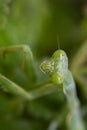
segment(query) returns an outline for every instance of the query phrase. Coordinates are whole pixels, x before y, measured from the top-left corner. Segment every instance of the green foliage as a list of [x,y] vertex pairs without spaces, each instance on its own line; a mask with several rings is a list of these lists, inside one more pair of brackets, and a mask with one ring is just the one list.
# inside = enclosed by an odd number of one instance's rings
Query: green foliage
[[[49,78],[40,72],[39,66],[43,58],[47,58],[56,50],[58,49],[58,44],[60,44],[60,48],[65,50],[69,57],[69,64],[77,82],[77,90],[78,96],[81,102],[81,106],[82,112],[84,119],[84,123],[87,122],[87,102],[86,104],[87,96],[87,84],[86,80],[87,76],[86,70],[82,76],[80,75],[81,80],[80,81],[77,80],[76,75],[79,75],[79,69],[75,75],[73,70],[76,70],[74,63],[78,66],[78,59],[82,62],[83,61],[81,57],[82,51],[79,55],[79,58],[77,59],[75,56],[77,52],[77,48],[79,50],[80,45],[83,44],[86,39],[87,31],[87,5],[85,4],[85,0],[81,1],[75,0],[70,0],[72,1],[67,0],[63,1],[59,0],[43,1],[45,0],[20,0],[22,1],[14,0],[0,0],[0,47],[6,47],[10,45],[17,45],[26,44],[31,47],[31,49],[34,55],[34,63],[36,71],[36,81],[31,81],[26,75],[26,70],[21,69],[22,59],[23,59],[23,55],[21,51],[19,51],[7,55],[4,58],[0,49],[0,73],[4,75],[8,78],[21,86],[28,91],[36,89],[38,84],[44,82]],[[16,97],[9,93],[4,89],[0,83],[0,129],[3,130],[33,130],[67,130],[65,121],[67,113],[67,106],[65,96],[61,93],[57,91],[51,94],[33,101],[26,101]],[[86,92],[84,96],[84,91],[82,91],[82,88],[86,88]],[[85,69],[86,67],[86,57],[84,58],[85,64]],[[57,44],[57,37],[59,37],[59,41]],[[55,129],[51,128],[55,125]],[[31,69],[29,73],[32,73]],[[86,47],[84,51],[86,52]],[[75,60],[72,60],[72,56],[73,58]]]

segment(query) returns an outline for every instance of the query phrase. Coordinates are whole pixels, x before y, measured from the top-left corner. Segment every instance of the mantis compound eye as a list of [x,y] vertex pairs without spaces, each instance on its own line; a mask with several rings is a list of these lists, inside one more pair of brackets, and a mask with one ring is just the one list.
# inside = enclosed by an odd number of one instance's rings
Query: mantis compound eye
[[53,53],[52,58],[55,58],[62,57],[66,56],[66,53],[62,50],[58,50]]
[[60,74],[56,73],[52,75],[51,79],[53,83],[58,84],[62,84],[64,79]]
[[45,61],[40,65],[40,67],[42,71],[50,76],[51,76],[54,71],[54,61],[50,59],[51,60]]

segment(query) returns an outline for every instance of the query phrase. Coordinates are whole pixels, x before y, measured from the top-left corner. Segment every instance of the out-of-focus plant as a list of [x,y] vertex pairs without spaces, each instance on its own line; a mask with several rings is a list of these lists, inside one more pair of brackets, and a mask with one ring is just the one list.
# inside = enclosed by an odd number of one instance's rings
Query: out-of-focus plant
[[[18,51],[7,55],[4,58],[2,55],[2,51],[0,51],[0,73],[4,75],[11,80],[16,83],[23,87],[26,91],[37,89],[34,85],[35,83],[37,87],[39,82],[43,85],[42,81],[46,81],[47,77],[43,75],[39,69],[39,65],[44,58],[44,57],[48,58],[54,51],[58,49],[57,37],[59,37],[60,47],[66,51],[69,57],[69,64],[71,61],[71,69],[75,77],[79,75],[78,64],[78,59],[72,55],[77,52],[77,47],[79,50],[79,46],[86,38],[86,15],[84,16],[83,12],[83,8],[85,4],[85,0],[81,1],[71,0],[72,1],[67,0],[65,1],[57,0],[53,1],[53,0],[49,1],[39,0],[27,0],[23,1],[13,0],[0,0],[0,47],[6,47],[10,45],[17,45],[26,44],[30,46],[32,51],[34,55],[34,64],[36,71],[36,81],[29,80],[29,79],[26,75],[27,71],[20,68],[23,63],[23,53]],[[38,99],[33,101],[28,102],[20,99],[21,98],[16,97],[9,93],[1,85],[0,96],[0,101],[1,105],[0,110],[0,129],[7,130],[7,129],[12,130],[28,129],[33,130],[43,130],[45,129],[52,130],[52,128],[59,129],[59,130],[66,129],[66,121],[65,123],[67,112],[67,105],[65,97],[62,93],[54,92],[54,93]],[[79,98],[80,98],[82,111],[81,111],[84,116],[84,122],[87,121],[86,111],[87,107],[86,102],[86,95],[84,98],[84,93],[81,88],[86,88],[86,85],[84,86],[87,80],[83,81],[82,87],[80,87],[81,83],[77,84],[77,90]],[[86,75],[80,75],[81,80],[86,78]],[[73,69],[78,71],[75,76]],[[77,69],[73,64],[77,64]],[[82,61],[81,57],[80,59],[81,63]],[[32,72],[30,69],[30,75]],[[73,57],[73,62],[72,58]]]

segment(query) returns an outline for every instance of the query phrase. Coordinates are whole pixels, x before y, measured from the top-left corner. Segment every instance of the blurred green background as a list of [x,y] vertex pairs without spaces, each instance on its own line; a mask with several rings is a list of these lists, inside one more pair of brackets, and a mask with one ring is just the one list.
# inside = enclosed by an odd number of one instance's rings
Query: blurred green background
[[[0,72],[16,83],[20,85],[28,91],[32,89],[33,85],[31,84],[36,84],[45,80],[45,75],[40,71],[39,66],[42,60],[51,56],[54,51],[60,46],[60,48],[65,50],[69,58],[69,67],[72,63],[72,60],[79,49],[81,44],[82,46],[86,40],[87,36],[87,0],[0,0],[0,47],[6,47],[10,45],[19,45],[24,44],[29,45],[32,51],[34,56],[37,78],[36,82],[29,80],[26,76],[26,72],[24,72],[20,69],[21,59],[22,61],[21,52],[13,53],[9,55],[4,59],[0,51]],[[65,122],[67,107],[65,98],[63,94],[56,92],[52,94],[46,96],[29,102],[21,100],[2,89],[1,83],[0,85],[1,86],[0,93],[0,130],[67,130]],[[81,88],[77,81],[77,88],[78,96],[81,102],[82,113],[84,117],[84,122],[87,122],[87,96],[84,96],[84,92],[81,92]],[[52,129],[54,123],[55,125],[55,129]],[[30,72],[31,74],[31,69]]]

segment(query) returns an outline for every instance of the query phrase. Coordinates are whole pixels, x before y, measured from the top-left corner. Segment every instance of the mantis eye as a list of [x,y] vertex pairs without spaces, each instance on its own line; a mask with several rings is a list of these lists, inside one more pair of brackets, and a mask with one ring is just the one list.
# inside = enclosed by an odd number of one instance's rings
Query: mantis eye
[[53,73],[54,69],[54,61],[52,60],[47,60],[49,61],[44,61],[40,66],[41,70],[45,73],[49,75],[51,75]]
[[51,79],[53,83],[58,84],[62,84],[64,79],[60,74],[56,73],[52,75]]
[[57,50],[57,52],[56,50],[52,56],[52,58],[56,58],[66,56],[66,53],[62,50]]

